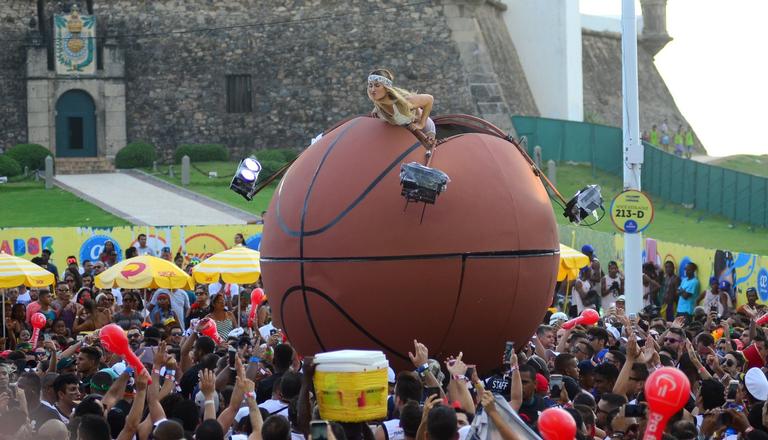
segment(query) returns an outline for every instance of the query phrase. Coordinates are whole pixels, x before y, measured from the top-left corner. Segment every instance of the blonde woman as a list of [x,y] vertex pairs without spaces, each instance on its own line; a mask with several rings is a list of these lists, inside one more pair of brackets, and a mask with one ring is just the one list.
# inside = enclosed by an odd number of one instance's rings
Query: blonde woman
[[374,104],[372,115],[384,120],[393,125],[405,126],[411,130],[420,130],[426,137],[430,148],[434,145],[436,133],[435,124],[429,116],[433,105],[433,96],[426,94],[416,94],[393,85],[394,76],[388,69],[376,69],[369,74],[367,81],[367,95]]

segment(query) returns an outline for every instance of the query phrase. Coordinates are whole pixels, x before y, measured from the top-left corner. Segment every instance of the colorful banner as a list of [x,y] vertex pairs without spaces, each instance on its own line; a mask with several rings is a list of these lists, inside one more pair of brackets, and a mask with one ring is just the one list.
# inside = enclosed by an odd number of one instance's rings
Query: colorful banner
[[[768,304],[768,256],[724,250],[717,250],[650,239],[645,239],[642,261],[653,261],[660,267],[667,261],[674,262],[679,274],[682,275],[686,264],[692,260],[698,267],[698,278],[702,287],[702,292],[709,287],[709,277],[715,276],[730,283],[737,293],[737,305],[746,303],[745,291],[749,287],[755,287],[758,291],[760,302]],[[604,268],[608,261],[615,260],[623,268],[623,235],[595,231],[587,228],[561,225],[559,231],[561,241],[578,250],[585,244],[591,244],[594,248]]]
[[114,243],[119,262],[124,258],[126,247],[136,246],[138,234],[144,233],[148,237],[147,246],[152,248],[159,257],[163,247],[169,247],[173,257],[178,253],[185,257],[185,265],[194,257],[202,260],[215,253],[231,248],[234,244],[235,233],[242,233],[248,247],[257,250],[261,240],[262,225],[219,225],[215,226],[194,226],[152,227],[137,226],[105,228],[0,228],[0,251],[30,260],[41,255],[45,248],[52,252],[51,258],[61,274],[66,267],[66,258],[75,255],[80,265],[85,260],[97,260],[104,247],[104,243],[109,240]]
[[96,74],[96,52],[95,16],[80,15],[77,6],[73,6],[70,15],[54,15],[54,46],[56,66],[56,73],[62,75]]

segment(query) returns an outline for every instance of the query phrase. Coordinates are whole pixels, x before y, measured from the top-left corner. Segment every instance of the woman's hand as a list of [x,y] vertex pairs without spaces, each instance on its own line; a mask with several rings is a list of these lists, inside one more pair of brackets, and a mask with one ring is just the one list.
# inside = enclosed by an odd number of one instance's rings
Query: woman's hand
[[421,130],[423,129],[425,125],[423,122],[419,121],[415,121],[408,125],[408,128],[412,130]]

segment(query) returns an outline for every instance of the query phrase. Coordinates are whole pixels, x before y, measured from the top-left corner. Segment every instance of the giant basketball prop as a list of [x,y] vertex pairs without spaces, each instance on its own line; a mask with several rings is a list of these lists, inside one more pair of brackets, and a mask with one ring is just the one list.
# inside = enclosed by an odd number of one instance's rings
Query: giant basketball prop
[[307,354],[347,348],[383,350],[396,368],[407,368],[414,338],[428,345],[431,358],[464,352],[464,358],[484,371],[500,365],[506,339],[516,341],[518,348],[528,341],[551,303],[559,259],[556,223],[545,189],[515,145],[500,137],[477,133],[460,134],[439,145],[430,166],[446,172],[451,180],[434,205],[428,205],[421,223],[422,204],[406,204],[400,193],[399,173],[401,164],[414,161],[423,163],[425,150],[408,130],[363,116],[340,125],[306,150],[288,170],[275,193],[266,216],[261,249],[262,274],[276,326],[282,328],[300,353]]

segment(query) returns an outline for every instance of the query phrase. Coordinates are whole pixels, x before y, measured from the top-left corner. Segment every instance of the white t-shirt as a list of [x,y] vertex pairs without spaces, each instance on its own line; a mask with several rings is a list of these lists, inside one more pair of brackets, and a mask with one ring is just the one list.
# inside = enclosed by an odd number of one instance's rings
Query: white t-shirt
[[152,256],[156,256],[156,254],[154,250],[149,247],[141,247],[137,245],[138,246],[134,246],[137,251],[138,256],[148,255]]
[[589,291],[591,287],[590,281],[586,280],[577,280],[574,284],[571,294],[571,305],[577,306],[577,313],[581,313],[585,308],[581,296],[576,288],[577,283],[581,282],[584,291]]
[[31,301],[31,297],[29,293],[29,291],[25,291],[24,293],[19,295],[17,298],[17,303],[20,304],[28,305]]
[[266,409],[271,415],[280,415],[284,416],[288,419],[288,404],[274,399],[270,399],[258,405],[261,409],[262,408]]
[[404,430],[400,426],[400,419],[393,419],[382,422],[382,427],[385,431],[387,440],[405,440]]
[[614,282],[618,282],[621,286],[621,279],[618,275],[614,278],[606,274],[604,277],[606,289],[609,293],[605,296],[601,296],[601,310],[606,311],[615,303],[618,296],[613,295],[615,291],[611,291],[611,287]]
[[[723,306],[719,298],[721,293],[713,294],[711,290],[707,290],[703,299],[701,305],[709,313],[710,308],[712,304],[717,304],[718,316],[723,316],[725,311]],[[728,297],[728,304],[730,307],[730,297]]]
[[[220,292],[225,286],[218,282],[215,282],[208,285],[209,296],[212,296]],[[230,293],[232,297],[239,296],[239,285],[235,284],[230,284]]]

